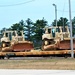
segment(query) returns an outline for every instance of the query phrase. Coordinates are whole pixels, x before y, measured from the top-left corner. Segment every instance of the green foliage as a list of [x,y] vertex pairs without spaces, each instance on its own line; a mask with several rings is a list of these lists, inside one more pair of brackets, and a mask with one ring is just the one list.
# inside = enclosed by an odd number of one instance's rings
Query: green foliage
[[[68,19],[66,18],[60,17],[60,18],[57,22],[57,26],[67,26],[68,24]],[[53,23],[52,21],[52,26],[56,26],[56,21],[55,19]]]
[[58,26],[67,26],[68,24],[68,19],[66,18],[61,17],[58,22]]
[[42,20],[38,20],[40,19],[36,20],[36,22],[34,24],[33,29],[34,27],[33,31],[34,33],[33,37],[35,45],[37,44],[37,45],[41,46],[42,37],[43,31],[43,29],[46,25],[47,27],[47,21],[43,18]]
[[4,28],[1,29],[3,30],[0,30],[1,34],[2,33],[6,30],[8,29],[4,27]]
[[[56,21],[55,19],[52,23],[52,26],[56,26]],[[58,22],[58,21],[57,20],[57,22]],[[58,26],[58,23],[57,24]]]
[[22,29],[24,32],[24,21],[22,19],[20,22],[12,25],[10,29],[13,30],[21,31]]
[[29,17],[26,21],[25,26],[25,33],[26,39],[32,41],[32,27],[33,23],[31,19]]
[[75,16],[72,20],[72,25],[73,31],[73,35],[75,35]]

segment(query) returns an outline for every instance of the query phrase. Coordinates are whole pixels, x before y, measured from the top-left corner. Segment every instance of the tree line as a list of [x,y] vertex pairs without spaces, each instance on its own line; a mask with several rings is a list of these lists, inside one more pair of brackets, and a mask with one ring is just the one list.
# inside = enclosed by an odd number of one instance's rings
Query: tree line
[[[24,20],[19,21],[19,22],[14,24],[9,28],[2,28],[1,31],[2,32],[6,30],[15,30],[19,31],[23,30],[25,34],[25,39],[33,42],[35,47],[37,47],[41,46],[42,40],[42,36],[44,32],[43,28],[46,26],[50,26],[48,25],[48,21],[43,18],[40,20],[39,19],[34,22],[29,18],[28,19],[24,21]],[[67,18],[60,17],[60,18],[61,19],[57,20],[57,26],[69,26],[69,22]],[[75,16],[72,20],[73,30],[73,36],[75,33]],[[56,20],[54,20],[51,25],[54,26],[56,26]]]

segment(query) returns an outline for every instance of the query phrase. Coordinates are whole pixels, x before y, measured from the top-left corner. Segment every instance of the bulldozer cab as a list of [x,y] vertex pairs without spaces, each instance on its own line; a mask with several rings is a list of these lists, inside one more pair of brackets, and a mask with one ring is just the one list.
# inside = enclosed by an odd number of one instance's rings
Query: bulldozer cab
[[57,26],[54,26],[50,27],[46,27],[44,28],[45,32],[42,37],[43,40],[45,38],[50,39],[57,38],[61,38],[62,41],[64,38],[69,38],[70,36],[70,32],[68,26],[62,27],[64,26],[59,26],[55,27]]
[[52,28],[45,27],[44,30],[45,32],[42,36],[42,40],[46,38],[49,39],[53,39],[52,32]]
[[62,27],[64,26],[59,26],[61,27],[56,27],[56,37],[60,37],[61,39],[70,38],[70,31],[68,26]]
[[[46,27],[44,28],[45,32],[42,37],[42,38],[45,38],[52,39],[56,37],[56,32],[59,32],[61,30],[55,27]],[[45,36],[46,37],[44,37],[44,36]]]
[[23,41],[24,40],[24,36],[23,31],[4,31],[3,33],[3,37],[1,39],[1,43],[2,41],[9,42],[13,40],[18,41]]

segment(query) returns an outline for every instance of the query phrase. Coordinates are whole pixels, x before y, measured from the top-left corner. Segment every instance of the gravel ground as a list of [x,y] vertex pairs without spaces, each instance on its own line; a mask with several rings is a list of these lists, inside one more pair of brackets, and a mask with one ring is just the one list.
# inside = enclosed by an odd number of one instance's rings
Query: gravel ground
[[67,59],[64,58],[60,58],[62,57],[58,58],[54,58],[48,57],[49,58],[45,57],[46,58],[42,57],[37,58],[39,57],[32,58],[34,57],[29,58],[31,57],[26,57],[24,58],[13,58],[15,59],[12,58],[8,60],[9,59],[1,60],[0,61],[0,69],[42,69],[46,70],[44,69],[57,70],[75,70],[75,59],[71,58],[65,58]]

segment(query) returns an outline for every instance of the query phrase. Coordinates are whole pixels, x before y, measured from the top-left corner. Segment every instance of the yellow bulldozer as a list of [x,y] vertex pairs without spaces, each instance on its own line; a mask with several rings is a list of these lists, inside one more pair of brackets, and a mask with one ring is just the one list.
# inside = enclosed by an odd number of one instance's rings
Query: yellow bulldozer
[[[42,36],[42,42],[43,40],[42,46],[42,50],[67,50],[65,49],[70,50],[71,49],[70,44],[70,38],[71,40],[70,35],[70,30],[68,26],[62,27],[64,26],[61,26],[57,27],[59,26],[55,27],[57,26],[54,26],[50,27],[46,27],[44,28],[45,32]],[[73,47],[75,50],[75,38],[73,38]]]
[[33,49],[34,47],[33,48],[33,43],[29,41],[26,41],[25,38],[23,31],[5,31],[4,30],[3,35],[1,39],[1,44],[0,51],[7,52],[16,52],[14,51],[20,52],[29,51]]

